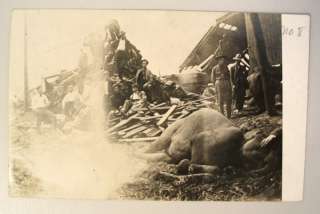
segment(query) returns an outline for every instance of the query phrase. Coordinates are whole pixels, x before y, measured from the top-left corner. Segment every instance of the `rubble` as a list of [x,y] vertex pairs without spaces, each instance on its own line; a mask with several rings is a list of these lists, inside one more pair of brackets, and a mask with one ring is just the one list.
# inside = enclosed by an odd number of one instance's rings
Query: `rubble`
[[115,142],[140,142],[136,139],[139,139],[144,142],[145,141],[153,141],[150,139],[157,139],[154,137],[160,136],[164,129],[174,122],[187,116],[193,112],[203,108],[207,108],[206,100],[212,99],[212,97],[204,97],[199,99],[193,100],[181,100],[180,105],[167,105],[166,103],[162,103],[157,105],[149,106],[149,108],[139,108],[137,113],[125,119],[120,115],[116,117],[109,121],[109,127],[111,127],[107,129],[108,136]]

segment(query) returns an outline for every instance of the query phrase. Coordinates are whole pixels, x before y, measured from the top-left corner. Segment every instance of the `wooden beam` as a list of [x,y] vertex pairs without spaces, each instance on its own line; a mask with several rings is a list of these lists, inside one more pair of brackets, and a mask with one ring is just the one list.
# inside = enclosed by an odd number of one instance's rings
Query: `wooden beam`
[[160,126],[167,121],[168,117],[176,110],[177,106],[178,105],[172,105],[170,108],[163,116],[158,122],[157,125]]
[[136,124],[135,124],[126,128],[122,130],[120,130],[118,131],[118,135],[123,135],[127,134],[127,132],[131,131],[133,129],[137,128],[141,126],[143,126],[143,124],[138,123]]
[[271,104],[269,101],[269,97],[270,95],[268,89],[268,76],[266,70],[266,69],[271,67],[268,61],[266,50],[266,46],[264,36],[259,18],[257,13],[245,13],[245,21],[247,32],[248,46],[250,47],[249,52],[251,49],[251,58],[255,57],[258,68],[261,75],[262,84],[264,99],[265,107],[269,115],[272,115],[273,111]]
[[123,137],[125,138],[129,138],[139,133],[140,133],[145,130],[148,129],[148,126],[143,126],[136,128],[130,131],[124,136]]
[[127,119],[125,120],[120,121],[119,123],[112,127],[107,130],[107,132],[111,133],[112,132],[117,130],[123,126],[126,125],[134,120],[138,120],[135,118],[134,117],[139,114],[134,114],[136,115],[133,115]]
[[122,142],[129,142],[127,143],[134,142],[152,142],[158,139],[158,137],[147,137],[145,138],[132,138],[120,139],[117,141]]

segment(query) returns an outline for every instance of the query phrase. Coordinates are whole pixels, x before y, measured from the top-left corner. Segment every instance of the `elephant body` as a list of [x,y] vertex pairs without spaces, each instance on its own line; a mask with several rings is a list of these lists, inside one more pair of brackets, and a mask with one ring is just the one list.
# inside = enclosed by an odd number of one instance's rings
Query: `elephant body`
[[202,109],[195,112],[183,119],[177,121],[167,128],[159,138],[149,147],[148,152],[153,153],[163,151],[170,157],[169,160],[176,163],[184,159],[189,159],[194,164],[215,166],[222,167],[239,162],[240,155],[240,151],[243,141],[243,135],[240,129],[234,126],[232,122],[220,113],[211,109]]

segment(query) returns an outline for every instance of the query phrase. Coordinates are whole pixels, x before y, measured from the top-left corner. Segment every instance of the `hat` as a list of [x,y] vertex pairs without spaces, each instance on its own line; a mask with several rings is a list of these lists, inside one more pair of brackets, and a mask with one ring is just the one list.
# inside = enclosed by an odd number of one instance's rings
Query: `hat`
[[208,86],[212,87],[213,85],[213,83],[208,83]]
[[226,59],[228,57],[224,56],[226,55],[220,54],[216,56],[215,55],[215,59],[225,58]]
[[149,61],[146,59],[142,59],[141,63],[142,62],[147,62],[145,63],[149,64]]
[[126,33],[124,31],[120,31],[120,36],[126,36]]
[[170,80],[169,79],[166,83],[165,81],[165,85],[170,86],[174,85],[174,82]]
[[234,56],[236,57],[233,57],[233,60],[238,61],[236,60],[241,60],[242,58],[241,57],[241,53],[240,55],[239,53]]

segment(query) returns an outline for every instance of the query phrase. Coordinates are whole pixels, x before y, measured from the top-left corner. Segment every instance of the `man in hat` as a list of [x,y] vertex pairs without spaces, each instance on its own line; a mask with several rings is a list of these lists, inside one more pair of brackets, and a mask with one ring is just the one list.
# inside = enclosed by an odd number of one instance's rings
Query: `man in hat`
[[246,90],[248,83],[247,84],[247,79],[248,73],[245,67],[246,66],[241,65],[241,58],[242,60],[241,54],[236,54],[234,58],[232,59],[236,62],[230,66],[230,70],[231,80],[233,87],[233,97],[235,105],[236,111],[236,112],[240,112],[242,111],[245,98]]
[[228,68],[226,64],[226,56],[222,55],[219,55],[215,57],[218,61],[218,64],[213,67],[211,74],[211,80],[214,85],[215,85],[217,96],[218,101],[220,108],[220,112],[225,115],[224,106],[226,103],[227,110],[226,108],[227,113],[227,117],[230,118],[231,116],[232,93],[232,92],[230,80],[230,76]]
[[144,59],[142,61],[142,68],[137,71],[136,76],[136,83],[140,91],[144,89],[143,88],[144,84],[151,80],[153,75],[151,71],[147,68],[148,63],[149,64],[148,60]]

